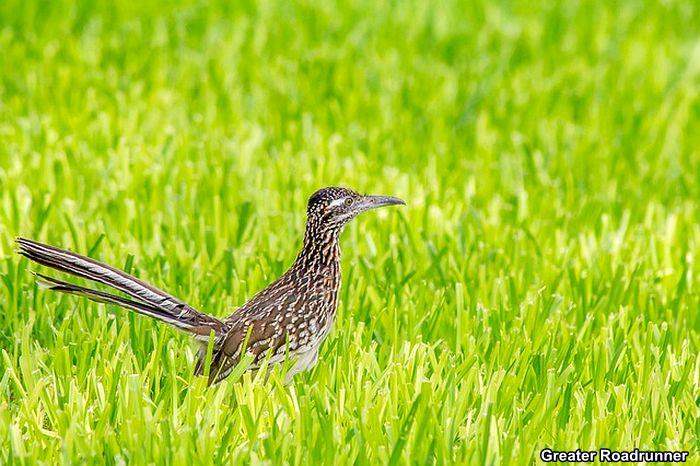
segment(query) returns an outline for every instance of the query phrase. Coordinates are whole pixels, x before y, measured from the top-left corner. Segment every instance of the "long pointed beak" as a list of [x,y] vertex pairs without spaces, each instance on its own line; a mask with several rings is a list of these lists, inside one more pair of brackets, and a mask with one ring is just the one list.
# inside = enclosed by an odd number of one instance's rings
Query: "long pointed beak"
[[396,205],[405,205],[406,203],[401,199],[394,197],[390,196],[374,195],[365,195],[362,199],[357,206],[361,212],[362,211],[372,209],[385,206]]

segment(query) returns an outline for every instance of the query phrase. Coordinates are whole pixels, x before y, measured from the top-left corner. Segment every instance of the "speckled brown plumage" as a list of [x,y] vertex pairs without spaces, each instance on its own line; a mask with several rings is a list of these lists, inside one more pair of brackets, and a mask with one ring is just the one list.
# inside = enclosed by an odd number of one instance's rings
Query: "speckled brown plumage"
[[71,252],[22,238],[17,239],[20,254],[42,265],[110,286],[126,294],[127,298],[83,287],[38,274],[40,284],[52,290],[79,295],[95,301],[115,304],[165,322],[193,335],[201,344],[198,362],[195,371],[198,376],[205,373],[206,348],[212,333],[214,346],[209,374],[209,383],[215,383],[227,377],[240,360],[244,350],[253,359],[249,369],[257,369],[266,357],[271,365],[290,357],[295,361],[288,373],[288,378],[300,371],[311,368],[316,362],[320,345],[329,333],[335,318],[340,284],[340,259],[339,236],[346,223],[362,211],[387,205],[404,204],[400,199],[386,196],[363,196],[347,188],[329,187],[316,191],[309,199],[307,210],[307,224],[302,248],[292,266],[280,277],[225,319],[219,319],[201,312],[167,293],[110,266]]

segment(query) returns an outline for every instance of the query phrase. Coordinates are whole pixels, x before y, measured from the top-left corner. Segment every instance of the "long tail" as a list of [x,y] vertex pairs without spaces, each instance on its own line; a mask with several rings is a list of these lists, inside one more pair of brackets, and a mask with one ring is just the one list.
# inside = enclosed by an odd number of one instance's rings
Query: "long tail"
[[94,301],[114,304],[162,321],[188,332],[203,340],[207,339],[212,331],[217,335],[223,335],[226,325],[218,319],[198,311],[180,300],[118,269],[72,252],[23,238],[18,238],[19,253],[31,260],[42,265],[99,283],[105,284],[130,296],[131,299],[76,285],[39,274],[39,283],[51,290],[83,296]]

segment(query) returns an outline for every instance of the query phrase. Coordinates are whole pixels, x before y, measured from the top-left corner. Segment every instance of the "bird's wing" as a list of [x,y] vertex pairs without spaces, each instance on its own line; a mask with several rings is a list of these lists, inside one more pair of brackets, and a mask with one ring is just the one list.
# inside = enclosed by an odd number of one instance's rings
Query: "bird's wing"
[[[209,372],[209,384],[217,383],[227,377],[240,360],[244,352],[252,358],[250,369],[256,369],[268,355],[271,363],[275,363],[284,358],[287,343],[293,351],[293,344],[287,341],[287,332],[283,318],[277,318],[279,314],[274,313],[269,316],[265,314],[252,314],[240,313],[236,319],[236,313],[226,321],[228,328],[226,335],[221,339],[213,356]],[[195,375],[203,375],[205,367],[206,350],[199,353],[199,358],[195,371]]]

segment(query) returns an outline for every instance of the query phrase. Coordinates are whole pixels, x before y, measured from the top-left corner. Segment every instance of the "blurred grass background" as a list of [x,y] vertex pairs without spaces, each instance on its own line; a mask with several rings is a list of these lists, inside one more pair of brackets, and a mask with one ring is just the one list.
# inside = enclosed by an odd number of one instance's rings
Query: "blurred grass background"
[[[0,463],[210,464],[236,461],[271,464],[532,464],[541,448],[686,449],[697,460],[700,387],[698,261],[700,250],[700,8],[695,1],[517,1],[161,2],[4,1],[0,9]],[[289,266],[301,241],[306,197],[317,188],[331,183],[406,198],[409,207],[358,218],[343,235],[343,285],[337,326],[322,350],[320,365],[285,388],[275,373],[268,384],[246,377],[209,389],[191,376],[193,346],[182,334],[123,311],[36,290],[28,264],[13,253],[12,238],[20,234],[69,248],[127,269],[211,313],[224,316]]]

